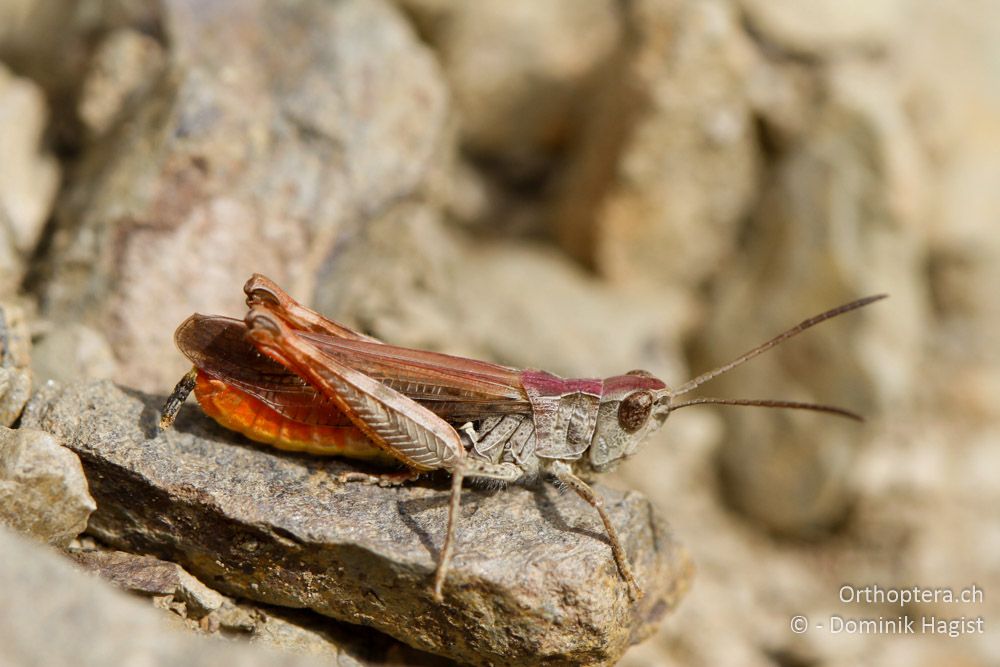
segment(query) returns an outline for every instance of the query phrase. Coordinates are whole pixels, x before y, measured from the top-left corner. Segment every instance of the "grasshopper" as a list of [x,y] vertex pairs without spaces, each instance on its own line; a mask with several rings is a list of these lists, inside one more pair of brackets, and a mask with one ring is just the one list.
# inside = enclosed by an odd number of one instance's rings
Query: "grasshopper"
[[602,379],[564,379],[541,370],[521,370],[487,362],[390,345],[345,327],[296,302],[269,279],[256,273],[244,286],[249,310],[243,320],[194,314],[175,331],[175,344],[195,366],[178,384],[162,410],[161,427],[169,428],[187,395],[193,391],[204,411],[224,426],[277,448],[400,463],[406,470],[377,475],[346,473],[340,479],[385,484],[403,483],[429,471],[445,470],[452,476],[447,527],[434,572],[433,595],[440,601],[454,546],[463,480],[469,478],[508,484],[551,478],[572,490],[596,510],[604,526],[616,565],[634,600],[643,594],[602,500],[586,482],[595,474],[608,471],[636,452],[643,439],[661,427],[671,412],[694,405],[717,404],[812,410],[862,420],[857,414],[836,407],[791,401],[711,398],[677,399],[813,325],[886,297],[878,295],[856,300],[806,320],[735,359],[674,389],[644,370]]

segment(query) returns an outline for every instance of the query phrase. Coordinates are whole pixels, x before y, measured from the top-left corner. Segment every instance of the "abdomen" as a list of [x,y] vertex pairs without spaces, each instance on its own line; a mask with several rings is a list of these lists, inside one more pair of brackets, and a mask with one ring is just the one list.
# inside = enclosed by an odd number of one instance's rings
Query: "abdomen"
[[317,425],[298,422],[282,415],[258,399],[220,380],[213,378],[199,370],[194,391],[195,396],[205,413],[226,428],[240,433],[252,440],[284,450],[303,452],[320,455],[333,455],[385,463],[397,463],[395,459],[374,445],[363,432],[352,425]]

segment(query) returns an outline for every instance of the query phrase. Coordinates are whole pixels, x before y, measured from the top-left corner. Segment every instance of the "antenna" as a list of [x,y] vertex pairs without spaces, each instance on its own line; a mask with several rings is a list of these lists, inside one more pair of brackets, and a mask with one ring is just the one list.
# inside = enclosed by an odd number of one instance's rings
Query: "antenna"
[[798,409],[829,413],[861,422],[865,420],[856,413],[840,408],[832,406],[792,401],[774,400],[740,399],[699,398],[685,401],[668,406],[670,411],[694,405],[705,404],[711,404]]
[[[790,338],[826,320],[862,307],[879,300],[887,298],[888,294],[878,294],[853,301],[807,319],[744,354],[731,362],[702,374],[679,387],[672,395],[678,396],[689,392],[706,382],[739,366]],[[836,413],[846,413],[840,409],[823,406],[802,407],[809,404],[778,404],[779,402],[763,401],[765,402],[733,403],[739,405],[761,405],[765,407],[798,407]],[[720,402],[721,398],[700,400],[696,402]],[[674,406],[675,409],[681,405],[695,404],[696,400]],[[857,417],[852,412],[843,416]]]

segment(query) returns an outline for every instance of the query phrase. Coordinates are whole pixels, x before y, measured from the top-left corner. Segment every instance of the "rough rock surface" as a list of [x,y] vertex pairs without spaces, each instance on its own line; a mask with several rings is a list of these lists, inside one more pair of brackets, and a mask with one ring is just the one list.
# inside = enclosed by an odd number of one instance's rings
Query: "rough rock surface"
[[3,648],[3,665],[78,665],[82,667],[104,667],[108,665],[188,665],[195,667],[235,664],[243,666],[312,667],[328,663],[300,656],[198,637],[174,631],[162,615],[91,575],[82,572],[65,559],[0,528],[0,644]]
[[[699,580],[658,634],[627,651],[621,666],[990,666],[1000,665],[1000,635],[989,623],[1000,616],[1000,482],[1000,305],[995,286],[1000,284],[1000,3],[987,1],[864,0],[394,0],[411,23],[381,1],[4,0],[0,2],[0,61],[34,92],[31,105],[15,94],[10,127],[23,165],[58,160],[67,185],[56,193],[58,214],[27,255],[8,244],[15,272],[0,272],[0,295],[21,291],[43,316],[31,322],[37,372],[46,377],[109,376],[166,388],[185,368],[168,340],[174,325],[191,311],[242,314],[240,285],[250,270],[264,270],[325,312],[391,341],[583,376],[644,366],[673,383],[728,358],[808,314],[868,291],[889,291],[892,299],[819,328],[704,388],[704,395],[815,399],[861,410],[869,420],[863,427],[821,416],[707,407],[682,411],[607,483],[637,490],[665,509],[698,565]],[[959,638],[790,632],[790,616],[897,616],[898,608],[838,602],[844,582],[964,587],[975,581],[987,594],[980,604],[907,606],[907,616],[985,617],[988,631]],[[179,617],[181,603],[162,595],[176,625],[218,621],[218,633],[259,639],[272,632],[323,649],[326,628],[342,625],[317,613],[234,600],[198,620]],[[53,577],[31,597],[48,600],[73,585]],[[37,198],[40,181],[17,178],[19,199]],[[399,114],[412,123],[399,132],[382,131]],[[600,272],[579,271],[570,253]],[[47,624],[30,616],[29,633]]]
[[0,426],[0,523],[54,545],[65,546],[87,527],[88,518],[96,508],[78,458],[48,433],[28,428],[13,430]]
[[642,497],[599,488],[647,595],[638,605],[629,599],[592,509],[577,498],[550,488],[467,492],[443,605],[433,601],[429,582],[447,514],[447,486],[422,484],[396,488],[336,484],[330,476],[346,464],[268,451],[219,428],[193,406],[183,411],[174,431],[155,433],[159,397],[145,396],[104,382],[59,388],[51,386],[38,394],[25,411],[25,423],[57,433],[82,457],[100,508],[92,519],[89,531],[111,545],[175,560],[218,590],[273,604],[309,608],[341,620],[372,626],[419,648],[474,664],[611,663],[633,642],[647,636],[687,589],[691,565],[664,523]]
[[448,136],[446,87],[434,60],[395,7],[376,0],[268,2],[170,0],[162,3],[163,25],[170,48],[165,74],[130,106],[119,129],[88,148],[59,207],[42,288],[44,313],[58,324],[81,321],[106,335],[122,365],[116,379],[132,387],[166,389],[183,370],[183,362],[172,354],[172,331],[190,312],[233,312],[243,300],[239,287],[254,270],[270,275],[298,296],[309,292],[316,273],[345,224],[373,216],[394,201],[417,196],[437,162],[433,159]]

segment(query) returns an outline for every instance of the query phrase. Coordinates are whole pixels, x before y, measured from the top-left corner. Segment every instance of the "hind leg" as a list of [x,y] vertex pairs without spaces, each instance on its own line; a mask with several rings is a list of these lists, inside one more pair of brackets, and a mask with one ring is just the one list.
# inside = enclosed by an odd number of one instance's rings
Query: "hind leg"
[[327,334],[337,338],[375,342],[381,342],[374,338],[360,333],[327,318],[295,301],[275,283],[267,277],[254,273],[244,286],[248,307],[267,306],[287,323],[295,329]]

